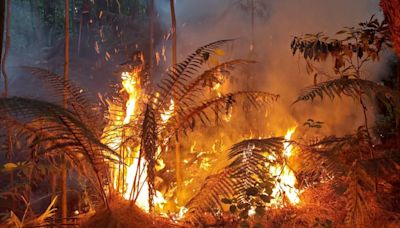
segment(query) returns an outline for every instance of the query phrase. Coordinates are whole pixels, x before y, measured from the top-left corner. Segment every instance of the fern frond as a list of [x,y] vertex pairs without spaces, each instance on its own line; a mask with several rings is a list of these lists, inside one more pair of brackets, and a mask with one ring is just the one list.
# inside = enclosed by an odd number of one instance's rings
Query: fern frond
[[28,72],[33,76],[41,81],[52,93],[52,95],[62,100],[65,89],[68,95],[68,109],[71,109],[78,117],[81,121],[86,123],[87,126],[91,128],[92,131],[99,131],[98,123],[95,121],[99,119],[97,114],[94,110],[96,108],[90,100],[89,95],[81,88],[70,81],[65,82],[63,77],[55,73],[48,70],[37,67],[26,66],[22,66],[21,69]]
[[246,191],[249,187],[253,187],[263,183],[267,174],[266,164],[270,163],[265,153],[276,154],[282,150],[283,146],[283,138],[279,137],[274,138],[245,140],[232,146],[229,152],[229,156],[231,163],[220,172],[214,175],[207,177],[204,183],[197,194],[187,203],[188,212],[185,216],[185,220],[194,223],[201,223],[201,219],[205,213],[209,213],[213,215],[213,210],[218,209],[222,209],[221,198],[229,198],[234,197],[240,201],[245,199]]
[[199,95],[204,88],[211,88],[218,83],[222,83],[221,79],[219,78],[219,74],[228,75],[238,66],[248,64],[255,63],[254,61],[238,59],[228,61],[220,64],[210,69],[204,71],[203,73],[192,80],[180,90],[176,101],[175,102],[176,106],[179,107],[181,106],[186,107],[193,103],[192,101]]
[[196,126],[196,122],[199,121],[206,126],[212,122],[212,116],[217,116],[220,114],[225,114],[226,112],[237,100],[242,99],[248,100],[254,107],[258,108],[262,106],[268,105],[275,101],[279,98],[279,95],[271,94],[266,92],[254,91],[240,91],[226,94],[219,97],[204,101],[199,105],[185,109],[183,109],[178,112],[171,119],[174,121],[170,121],[166,128],[169,130],[169,134],[174,134],[178,131],[186,132],[187,129],[194,129]]
[[221,202],[221,198],[228,198],[234,195],[235,191],[234,186],[239,184],[237,179],[231,177],[231,169],[226,169],[221,172],[217,174],[207,177],[204,182],[197,194],[192,197],[192,199],[184,206],[189,209],[186,214],[184,220],[193,223],[202,223],[201,220],[205,212],[211,212],[213,209],[222,207]]
[[53,157],[61,154],[65,154],[74,162],[84,159],[91,167],[97,179],[99,185],[99,190],[103,195],[103,199],[105,200],[102,184],[103,180],[100,176],[100,172],[106,166],[105,159],[109,158],[104,153],[105,150],[111,157],[117,158],[120,156],[105,145],[101,143],[95,135],[70,111],[51,103],[31,99],[14,97],[12,98],[0,98],[0,119],[8,120],[10,117],[15,120],[14,125],[23,128],[28,135],[33,139],[30,146],[33,147],[38,144],[40,150],[37,152],[37,156],[48,156]]
[[179,96],[181,90],[182,91],[185,86],[185,82],[193,78],[195,74],[199,71],[202,65],[207,62],[210,56],[214,54],[215,49],[225,44],[225,43],[233,41],[231,38],[226,40],[220,40],[203,46],[199,48],[193,53],[188,56],[185,60],[177,64],[167,71],[167,77],[160,82],[158,86],[160,90],[160,100],[159,104],[162,108],[172,97],[174,99]]
[[142,132],[141,141],[140,154],[146,159],[147,163],[147,177],[149,188],[149,199],[150,211],[153,206],[153,198],[155,194],[155,189],[154,184],[156,173],[156,160],[157,138],[157,125],[156,121],[155,112],[151,106],[152,105],[147,105],[142,126]]
[[368,175],[363,168],[359,166],[360,165],[355,161],[347,177],[347,180],[349,184],[345,193],[344,194],[347,199],[346,209],[347,213],[345,220],[346,223],[354,227],[365,227],[368,208],[368,204],[365,194],[366,190],[372,190],[375,184],[371,176]]
[[360,94],[365,94],[372,98],[373,96],[381,95],[391,100],[396,104],[400,104],[399,96],[398,92],[391,90],[388,88],[368,80],[358,79],[340,78],[320,83],[316,85],[306,88],[302,92],[298,97],[293,103],[296,103],[300,101],[313,101],[317,96],[322,100],[326,96],[333,100],[335,97],[343,95],[348,96],[355,98],[359,97]]

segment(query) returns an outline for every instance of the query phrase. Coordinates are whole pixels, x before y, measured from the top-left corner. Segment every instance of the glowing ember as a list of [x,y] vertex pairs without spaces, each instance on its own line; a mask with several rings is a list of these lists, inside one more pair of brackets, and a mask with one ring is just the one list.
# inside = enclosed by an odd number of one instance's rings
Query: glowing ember
[[[300,201],[299,194],[299,190],[295,186],[297,181],[293,171],[289,167],[287,164],[288,159],[292,156],[293,152],[293,146],[287,141],[291,139],[292,134],[294,133],[296,128],[294,127],[287,131],[285,138],[286,142],[283,143],[284,149],[282,152],[284,156],[285,160],[285,164],[282,165],[278,164],[270,167],[270,172],[272,175],[277,177],[277,182],[276,180],[275,186],[272,192],[273,199],[270,204],[279,205],[282,200],[286,199],[292,204],[298,204]],[[274,160],[274,158],[271,159]]]

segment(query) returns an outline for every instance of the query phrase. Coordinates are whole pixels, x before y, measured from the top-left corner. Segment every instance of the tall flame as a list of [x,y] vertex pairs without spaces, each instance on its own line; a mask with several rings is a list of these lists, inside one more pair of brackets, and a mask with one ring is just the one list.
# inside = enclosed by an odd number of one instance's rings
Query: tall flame
[[[149,204],[148,200],[149,190],[147,180],[147,176],[146,163],[144,159],[139,157],[139,146],[129,145],[121,146],[123,139],[131,134],[127,129],[125,132],[122,126],[131,123],[139,109],[138,104],[142,91],[141,91],[139,74],[141,70],[141,67],[135,69],[131,72],[123,72],[121,76],[123,89],[121,89],[120,93],[125,92],[128,96],[125,106],[125,110],[112,102],[108,101],[110,113],[108,126],[105,128],[103,142],[115,150],[119,148],[121,158],[126,165],[116,165],[112,168],[111,173],[113,180],[113,187],[127,200],[135,200],[136,205],[147,211],[149,210]],[[157,191],[154,197],[154,202],[161,210],[165,201],[161,193]]]
[[300,202],[299,194],[299,190],[295,186],[297,181],[294,173],[287,164],[288,161],[293,154],[293,147],[290,142],[288,142],[291,138],[297,127],[294,127],[287,130],[285,137],[285,141],[283,144],[284,147],[282,152],[286,162],[282,165],[278,164],[270,167],[270,173],[278,178],[273,189],[272,194],[273,199],[271,202],[272,204],[277,205],[284,199],[287,199],[291,204],[295,205]]
[[138,74],[138,70],[134,70],[133,73],[125,72],[122,73],[122,82],[123,88],[120,92],[124,91],[129,95],[128,100],[126,103],[126,112],[125,117],[123,123],[126,124],[130,123],[131,118],[134,113],[135,113],[136,107],[137,102],[141,93],[140,82]]

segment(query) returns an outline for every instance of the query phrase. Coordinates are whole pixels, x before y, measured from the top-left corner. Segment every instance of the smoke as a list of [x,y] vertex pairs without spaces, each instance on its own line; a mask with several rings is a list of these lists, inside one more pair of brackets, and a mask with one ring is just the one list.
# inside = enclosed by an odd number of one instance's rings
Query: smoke
[[[309,118],[325,122],[323,128],[318,131],[322,134],[342,134],[352,132],[365,122],[359,101],[346,98],[331,101],[327,99],[321,102],[314,102],[313,104],[301,103],[292,106],[291,103],[295,100],[301,89],[313,84],[313,77],[306,74],[305,63],[301,57],[291,55],[290,44],[293,36],[321,32],[332,36],[344,26],[355,26],[360,22],[367,21],[374,13],[378,19],[382,19],[378,0],[364,0],[350,1],[342,0],[332,1],[310,0],[263,0],[254,0],[257,11],[255,17],[254,40],[254,53],[249,52],[252,38],[251,17],[251,11],[242,6],[250,6],[250,1],[206,0],[187,0],[183,1],[175,1],[177,21],[178,59],[182,59],[196,48],[212,41],[229,38],[239,38],[230,57],[237,58],[252,58],[258,61],[254,69],[255,73],[252,82],[252,89],[256,89],[281,94],[280,102],[270,111],[264,126],[275,134],[279,133],[294,125],[301,125]],[[157,1],[156,6],[164,26],[167,31],[170,25],[169,1]],[[385,69],[382,63],[368,65],[365,69],[366,79],[376,79]],[[369,122],[373,122],[374,110],[370,103],[368,106]],[[332,63],[329,58],[324,68],[332,67]],[[258,15],[260,11],[264,12],[262,16]]]

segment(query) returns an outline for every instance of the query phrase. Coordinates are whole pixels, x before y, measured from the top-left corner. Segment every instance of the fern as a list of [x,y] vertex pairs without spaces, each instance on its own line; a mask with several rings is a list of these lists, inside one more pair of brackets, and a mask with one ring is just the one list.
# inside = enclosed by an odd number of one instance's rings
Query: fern
[[147,105],[142,126],[141,145],[140,150],[140,154],[143,155],[147,162],[147,177],[149,188],[149,205],[151,211],[153,204],[153,198],[155,194],[155,190],[154,183],[156,174],[155,173],[156,160],[157,138],[157,127],[155,119],[155,113],[153,109],[150,105]]
[[[118,158],[118,154],[100,142],[96,136],[81,122],[75,114],[59,106],[46,102],[30,99],[13,97],[15,98],[0,98],[0,118],[21,129],[31,139],[30,146],[34,152],[33,158],[37,156],[56,157],[63,153],[78,167],[82,167],[79,161],[83,158],[90,166],[97,179],[93,182],[100,186],[98,189],[104,200],[106,200],[103,190],[103,179],[99,176],[105,167],[105,159],[110,160],[114,158],[104,155],[103,151],[107,151],[112,156]],[[11,117],[15,121],[10,121]]]
[[307,88],[303,90],[302,94],[298,96],[294,103],[301,101],[313,101],[314,99],[319,97],[321,100],[326,96],[333,100],[335,97],[343,95],[348,96],[355,98],[359,97],[360,94],[365,94],[372,98],[379,96],[381,100],[385,99],[391,102],[397,106],[400,104],[399,93],[384,86],[382,86],[374,82],[368,80],[358,79],[340,78],[320,83],[316,85]]
[[278,138],[257,139],[245,140],[232,146],[229,152],[230,164],[217,174],[207,177],[203,185],[198,192],[186,205],[188,212],[185,216],[185,220],[194,223],[201,223],[202,216],[207,212],[213,214],[213,211],[217,209],[222,209],[221,198],[227,198],[234,197],[239,200],[244,200],[246,194],[246,190],[250,187],[261,185],[266,181],[265,176],[268,173],[265,165],[272,162],[267,159],[266,154],[277,154],[283,149],[283,138],[277,137]]
[[55,73],[42,68],[27,66],[22,66],[21,69],[28,72],[33,76],[38,79],[51,91],[53,96],[57,97],[61,102],[63,98],[66,89],[68,96],[67,105],[68,103],[68,109],[72,110],[78,117],[81,121],[86,123],[86,124],[94,133],[98,134],[100,131],[98,122],[95,121],[99,119],[99,116],[93,111],[99,108],[94,106],[85,90],[76,85],[70,81],[65,82],[63,77]]
[[193,53],[188,56],[185,60],[177,64],[167,71],[167,78],[163,79],[158,86],[160,90],[159,94],[161,98],[159,105],[164,106],[171,99],[180,98],[180,93],[184,91],[185,86],[185,82],[192,79],[193,75],[200,70],[202,65],[211,57],[209,56],[214,54],[215,49],[228,42],[232,42],[234,40],[220,40],[215,42],[205,45],[199,48]]
[[244,99],[247,100],[256,107],[261,107],[261,106],[270,104],[278,99],[280,95],[271,94],[266,92],[254,91],[240,91],[222,95],[216,98],[212,98],[209,100],[201,101],[199,105],[193,107],[189,107],[185,109],[181,109],[178,113],[171,118],[173,120],[168,123],[166,128],[168,129],[169,135],[175,134],[177,131],[181,131],[186,132],[186,130],[195,128],[198,121],[205,126],[209,125],[210,123],[214,122],[211,116],[215,116],[215,120],[219,114],[226,114],[226,110],[228,110],[236,102],[240,99]]

